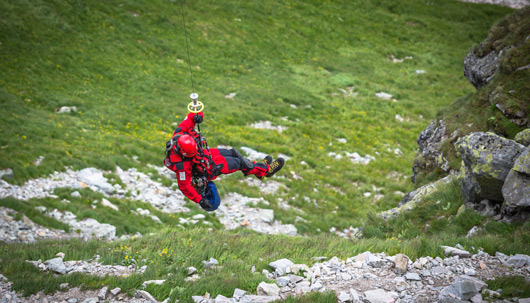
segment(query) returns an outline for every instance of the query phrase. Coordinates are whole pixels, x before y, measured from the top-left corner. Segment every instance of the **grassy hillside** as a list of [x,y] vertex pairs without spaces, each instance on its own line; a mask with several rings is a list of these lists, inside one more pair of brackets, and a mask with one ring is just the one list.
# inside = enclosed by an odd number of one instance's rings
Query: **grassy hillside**
[[[151,220],[91,205],[103,196],[85,187],[78,198],[71,198],[72,189],[56,189],[57,198],[22,200],[0,198],[0,205],[21,211],[34,221],[50,227],[68,229],[64,223],[51,220],[34,210],[37,205],[71,211],[79,217],[91,217],[116,226],[118,235],[157,232],[142,238],[110,243],[69,241],[0,246],[0,272],[14,282],[13,288],[30,294],[42,289],[54,292],[62,282],[94,288],[106,284],[131,292],[147,279],[166,278],[170,282],[149,291],[161,300],[167,297],[189,300],[191,295],[205,293],[230,295],[234,287],[254,291],[264,275],[249,273],[253,264],[259,272],[278,256],[309,264],[316,255],[347,257],[367,250],[406,254],[412,257],[442,255],[439,245],[461,244],[468,249],[481,247],[489,252],[530,253],[528,226],[490,222],[470,211],[459,217],[456,213],[462,202],[454,183],[425,201],[425,206],[388,222],[368,214],[394,207],[413,186],[409,178],[419,132],[429,124],[441,107],[476,90],[463,76],[463,60],[471,45],[486,38],[491,25],[512,11],[508,8],[447,1],[222,1],[184,1],[195,90],[206,105],[203,129],[210,145],[246,146],[276,156],[281,153],[291,157],[275,180],[287,186],[276,193],[263,195],[256,188],[241,182],[243,175],[235,174],[216,182],[223,196],[233,191],[251,197],[265,197],[280,222],[295,224],[300,234],[308,236],[291,238],[256,234],[244,229],[226,232],[213,214],[206,215],[213,228],[178,228],[178,218],[204,212],[190,202],[191,214],[164,214],[143,202],[109,199],[121,209],[146,208],[163,221],[164,229]],[[13,168],[15,177],[8,182],[17,184],[71,167],[76,170],[92,166],[108,171],[108,178],[119,179],[112,171],[134,167],[171,186],[146,165],[162,165],[164,145],[177,123],[186,115],[191,89],[180,2],[164,1],[12,1],[0,0],[0,168]],[[121,263],[133,253],[153,263],[144,275],[125,278],[99,278],[82,275],[57,278],[41,273],[22,260],[48,259],[61,250],[72,260],[87,259],[99,253],[106,264]],[[202,273],[201,260],[215,256],[223,265],[222,271],[208,273],[197,283],[183,282],[186,266],[195,265]],[[356,243],[327,234],[331,227],[344,228],[363,225],[366,238]],[[251,128],[250,124],[263,120],[289,128],[281,133]],[[353,164],[344,152],[375,156],[368,165]],[[470,227],[483,224],[487,229],[476,238],[464,238]],[[79,111],[67,114],[56,113],[61,106],[76,106]],[[375,93],[388,92],[396,101],[379,99]],[[289,211],[278,206],[279,198],[293,206]],[[40,166],[33,165],[38,156],[46,157]],[[317,294],[313,302],[331,299]],[[328,153],[342,154],[342,159],[336,159]],[[402,63],[393,63],[393,58],[404,59]],[[236,92],[232,100],[224,96]]]
[[[268,198],[278,217],[291,224],[295,215],[276,207],[276,199],[281,195],[306,212],[304,218],[316,224],[297,227],[304,232],[360,225],[367,211],[385,209],[396,204],[402,198],[396,191],[406,192],[413,187],[408,180],[418,134],[432,119],[439,107],[474,90],[462,75],[462,60],[471,45],[485,37],[491,24],[512,10],[507,8],[474,5],[449,1],[426,2],[422,1],[319,1],[301,2],[279,1],[255,2],[224,1],[222,5],[212,1],[189,1],[184,3],[196,92],[206,104],[204,131],[211,145],[247,146],[274,155],[282,153],[291,157],[281,175],[289,190]],[[14,169],[16,184],[70,166],[77,169],[90,166],[113,171],[115,166],[144,168],[147,163],[161,165],[163,146],[173,129],[172,123],[183,119],[191,90],[180,6],[178,2],[156,1],[89,2],[67,1],[1,1],[0,6],[0,104],[1,108],[0,167]],[[366,166],[355,165],[346,158],[336,160],[327,154],[344,152],[374,155],[377,160]],[[260,196],[253,188],[242,188],[239,175],[219,182],[221,192],[238,191],[250,196]],[[248,124],[265,120],[290,128],[283,133],[249,128]],[[55,113],[62,106],[77,106],[78,112],[70,114]],[[374,95],[379,92],[391,93],[397,101],[381,100]],[[385,198],[378,201],[362,196],[366,192],[385,194]],[[356,97],[345,96],[338,90],[352,87]],[[46,158],[38,168],[32,164],[41,155]],[[390,58],[413,58],[394,64]],[[293,180],[290,170],[301,176],[303,180]],[[404,154],[397,157],[392,151],[398,147]],[[234,99],[223,98],[231,92],[238,93]],[[409,121],[400,122],[395,119],[396,113]],[[340,144],[336,138],[346,138],[348,143]],[[305,196],[319,204],[305,202]],[[415,74],[420,68],[427,74]],[[138,155],[139,163],[130,159]]]

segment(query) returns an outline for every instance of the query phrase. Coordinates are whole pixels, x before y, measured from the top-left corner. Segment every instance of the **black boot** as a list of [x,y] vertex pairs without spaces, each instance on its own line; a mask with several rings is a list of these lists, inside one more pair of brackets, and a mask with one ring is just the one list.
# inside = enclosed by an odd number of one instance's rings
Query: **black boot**
[[284,166],[285,161],[283,158],[279,158],[273,162],[269,165],[269,171],[266,176],[267,177],[271,177],[277,172]]
[[272,156],[268,155],[261,161],[259,162],[267,164],[267,166],[270,166],[273,160]]

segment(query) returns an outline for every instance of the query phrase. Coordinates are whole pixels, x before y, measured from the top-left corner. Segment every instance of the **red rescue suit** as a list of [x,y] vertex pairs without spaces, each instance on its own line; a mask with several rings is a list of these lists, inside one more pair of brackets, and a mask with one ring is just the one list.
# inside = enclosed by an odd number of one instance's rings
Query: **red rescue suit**
[[[197,173],[201,173],[206,176],[208,180],[215,180],[219,174],[230,174],[240,170],[246,175],[254,175],[260,179],[266,176],[269,169],[268,165],[263,162],[252,162],[252,167],[245,166],[240,154],[235,149],[222,149],[210,148],[209,150],[200,148],[195,156],[191,158],[183,157],[177,150],[175,145],[164,161],[165,166],[176,173],[177,180],[179,188],[184,195],[196,203],[200,202],[202,197],[191,184],[192,176]],[[191,135],[197,142],[200,147],[200,136],[195,130],[196,123],[193,118],[195,114],[190,112],[185,119],[178,126],[172,136],[172,140],[176,136],[187,134]],[[198,113],[203,118],[203,112]],[[208,156],[211,156],[212,164]]]

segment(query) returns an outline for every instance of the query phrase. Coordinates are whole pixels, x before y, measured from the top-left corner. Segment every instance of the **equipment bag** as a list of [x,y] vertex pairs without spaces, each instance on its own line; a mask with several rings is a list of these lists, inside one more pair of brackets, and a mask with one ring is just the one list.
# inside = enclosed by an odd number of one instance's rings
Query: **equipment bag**
[[206,187],[205,193],[201,196],[207,199],[211,202],[212,206],[211,208],[207,209],[204,210],[208,211],[212,211],[216,210],[219,206],[221,201],[218,191],[214,182],[212,181],[208,181]]

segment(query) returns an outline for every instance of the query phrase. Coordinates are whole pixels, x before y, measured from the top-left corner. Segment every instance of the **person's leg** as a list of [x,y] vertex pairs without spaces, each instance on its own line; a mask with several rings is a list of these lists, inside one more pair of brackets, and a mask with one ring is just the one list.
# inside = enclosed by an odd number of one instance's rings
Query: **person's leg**
[[[234,172],[240,170],[246,175],[255,175],[259,178],[263,178],[268,173],[269,169],[268,164],[264,162],[253,162],[248,159],[243,157],[236,149],[218,149],[218,155],[223,158],[227,165],[227,169],[220,171],[224,174],[229,174]],[[216,162],[215,158],[213,162]],[[219,161],[223,161],[220,158]],[[213,152],[212,155],[213,158]]]

